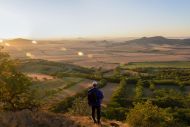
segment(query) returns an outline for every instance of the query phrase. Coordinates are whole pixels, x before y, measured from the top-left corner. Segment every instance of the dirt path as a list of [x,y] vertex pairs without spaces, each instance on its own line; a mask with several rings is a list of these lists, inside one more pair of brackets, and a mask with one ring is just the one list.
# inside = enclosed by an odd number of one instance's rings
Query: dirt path
[[67,89],[64,89],[58,93],[47,99],[44,103],[42,107],[43,110],[47,110],[54,105],[60,102],[66,98],[66,97],[73,96],[77,93],[78,93],[90,87],[91,86],[91,82],[90,80],[86,80],[84,81],[79,83]]
[[125,123],[124,123],[117,121],[112,120],[112,121],[105,119],[102,118],[101,123],[101,125],[94,124],[90,116],[74,116],[67,114],[65,114],[65,117],[70,119],[83,127],[130,127]]
[[101,91],[102,91],[104,95],[103,104],[106,104],[104,105],[108,104],[112,96],[112,95],[116,89],[118,85],[117,83],[108,83],[106,86],[101,89]]

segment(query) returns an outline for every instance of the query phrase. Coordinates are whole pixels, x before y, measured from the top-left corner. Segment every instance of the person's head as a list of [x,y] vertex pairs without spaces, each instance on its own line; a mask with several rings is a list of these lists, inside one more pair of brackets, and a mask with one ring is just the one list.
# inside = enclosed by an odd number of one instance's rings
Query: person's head
[[92,84],[94,88],[97,88],[98,83],[95,81],[93,81]]

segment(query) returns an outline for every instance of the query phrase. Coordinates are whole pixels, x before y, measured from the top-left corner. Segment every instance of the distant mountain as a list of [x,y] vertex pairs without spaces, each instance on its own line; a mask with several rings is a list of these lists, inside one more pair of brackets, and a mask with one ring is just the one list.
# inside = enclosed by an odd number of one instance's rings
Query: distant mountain
[[10,43],[12,45],[25,45],[32,44],[32,40],[20,38],[16,38],[16,39],[9,40],[5,40],[5,42]]
[[153,44],[160,45],[166,44],[171,45],[190,45],[190,39],[170,39],[160,36],[157,36],[153,37],[145,37],[138,39],[127,41],[124,43],[122,44],[132,45],[130,44],[134,45],[132,44],[141,45],[149,45]]

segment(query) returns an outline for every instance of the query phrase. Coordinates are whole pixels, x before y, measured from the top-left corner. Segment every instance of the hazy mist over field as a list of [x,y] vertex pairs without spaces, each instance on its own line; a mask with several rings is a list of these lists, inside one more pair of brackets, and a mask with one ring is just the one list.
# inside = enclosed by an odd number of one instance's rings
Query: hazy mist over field
[[127,41],[119,40],[87,40],[83,39],[67,40],[52,41],[32,40],[20,39],[10,40],[6,40],[1,44],[5,47],[4,50],[9,52],[13,58],[19,58],[24,59],[28,58],[35,59],[43,59],[52,61],[56,61],[68,63],[77,65],[85,67],[102,67],[108,69],[112,69],[117,66],[121,64],[126,64],[129,62],[135,62],[158,61],[186,61],[190,60],[190,39],[168,39],[163,37],[157,36],[158,37],[143,38],[135,39]]

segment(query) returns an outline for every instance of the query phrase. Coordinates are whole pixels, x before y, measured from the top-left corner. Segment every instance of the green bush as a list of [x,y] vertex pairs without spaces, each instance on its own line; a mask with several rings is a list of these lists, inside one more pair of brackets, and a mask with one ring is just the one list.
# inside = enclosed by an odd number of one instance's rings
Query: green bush
[[103,116],[109,119],[121,120],[121,121],[125,120],[127,111],[129,111],[125,108],[121,107],[115,108],[117,107],[108,107],[110,108],[106,108],[103,112]]
[[29,109],[31,110],[35,109],[39,106],[39,102],[36,98],[36,92],[33,88],[32,90],[32,84],[29,78],[22,73],[17,70],[17,64],[16,66],[17,61],[11,60],[8,55],[4,55],[6,54],[0,52],[0,102],[3,110],[16,111],[25,109]]
[[154,83],[152,82],[150,82],[150,84],[149,89],[153,91],[156,89],[154,88],[156,88]]
[[155,80],[152,82],[156,85],[172,85],[170,86],[176,85],[177,87],[178,83],[176,80]]
[[163,109],[156,106],[151,103],[153,102],[148,101],[144,103],[137,103],[134,107],[134,108],[130,110],[128,114],[127,119],[128,124],[132,127],[174,127],[174,119],[172,115],[167,109]]
[[143,94],[143,84],[141,80],[139,80],[136,85],[135,92],[135,99],[139,99],[142,98]]

